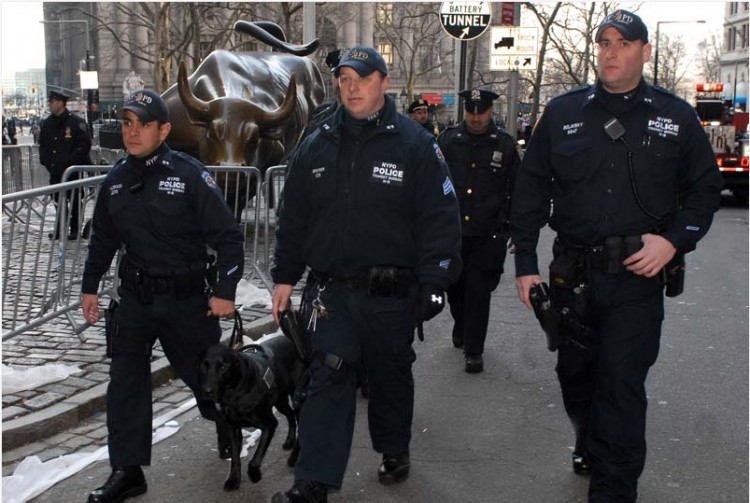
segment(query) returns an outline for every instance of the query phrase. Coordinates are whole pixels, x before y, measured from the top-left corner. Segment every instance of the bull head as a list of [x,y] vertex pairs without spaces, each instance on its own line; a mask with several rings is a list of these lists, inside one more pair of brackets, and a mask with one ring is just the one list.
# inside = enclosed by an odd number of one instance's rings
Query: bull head
[[297,95],[296,76],[292,73],[283,102],[276,110],[268,111],[242,98],[227,96],[215,98],[209,101],[202,100],[191,91],[188,81],[185,63],[181,62],[178,73],[178,93],[193,124],[207,129],[205,140],[200,142],[200,158],[205,164],[254,165],[254,159],[259,155],[264,158],[272,151],[285,149],[280,140],[281,134],[273,129],[287,121],[292,115],[296,105]]

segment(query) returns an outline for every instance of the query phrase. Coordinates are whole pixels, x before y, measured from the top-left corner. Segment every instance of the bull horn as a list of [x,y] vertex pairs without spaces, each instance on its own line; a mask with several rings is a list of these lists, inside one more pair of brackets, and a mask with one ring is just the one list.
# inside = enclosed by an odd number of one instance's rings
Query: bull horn
[[272,112],[267,112],[261,120],[258,120],[266,127],[273,127],[287,120],[293,111],[296,105],[297,90],[296,83],[296,74],[291,74],[288,87],[284,100],[278,109]]
[[307,44],[303,45],[296,45],[290,44],[278,38],[279,30],[283,38],[283,32],[279,26],[277,30],[271,27],[267,27],[265,23],[262,24],[240,20],[234,23],[234,29],[238,31],[249,35],[274,48],[293,55],[302,56],[307,56],[316,51],[319,45],[319,40],[315,39]]
[[208,117],[209,111],[209,103],[200,99],[193,94],[190,88],[187,78],[187,69],[184,61],[181,61],[178,73],[178,93],[189,114],[197,118],[202,119]]

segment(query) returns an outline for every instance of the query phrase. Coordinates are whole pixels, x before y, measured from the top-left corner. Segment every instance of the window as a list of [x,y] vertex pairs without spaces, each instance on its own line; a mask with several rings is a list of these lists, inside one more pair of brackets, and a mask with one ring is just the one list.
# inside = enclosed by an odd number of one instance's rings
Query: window
[[378,23],[383,24],[391,24],[393,19],[393,4],[389,3],[378,4],[377,15]]
[[379,43],[376,47],[378,51],[382,56],[386,63],[389,68],[393,65],[393,49],[391,44],[387,43]]

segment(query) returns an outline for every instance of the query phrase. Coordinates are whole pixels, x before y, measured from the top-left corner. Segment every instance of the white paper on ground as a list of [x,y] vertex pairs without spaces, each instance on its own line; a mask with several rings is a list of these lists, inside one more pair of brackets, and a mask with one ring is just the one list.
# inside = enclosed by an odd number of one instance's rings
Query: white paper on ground
[[80,369],[76,365],[53,364],[36,366],[25,369],[16,369],[3,364],[2,367],[2,394],[10,394],[27,390],[31,390],[42,385],[63,380],[72,374],[80,372]]
[[266,308],[272,308],[271,294],[265,289],[259,288],[243,278],[238,283],[235,296],[235,304],[239,306],[239,309],[256,305],[262,306]]

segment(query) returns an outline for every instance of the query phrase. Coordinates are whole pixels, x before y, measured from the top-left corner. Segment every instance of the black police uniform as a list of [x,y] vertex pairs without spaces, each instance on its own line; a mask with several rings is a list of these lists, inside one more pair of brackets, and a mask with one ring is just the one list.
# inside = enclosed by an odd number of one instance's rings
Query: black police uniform
[[[316,357],[310,367],[311,378],[299,423],[301,453],[295,469],[295,479],[316,481],[340,489],[350,450],[354,424],[356,371],[362,365],[369,376],[369,427],[374,450],[385,454],[409,451],[414,395],[412,368],[415,297],[418,284],[436,285],[442,291],[455,279],[460,268],[460,234],[457,204],[449,173],[435,141],[412,120],[397,113],[393,100],[387,97],[384,108],[371,120],[355,120],[342,107],[301,145],[291,163],[283,194],[272,275],[275,284],[297,284],[308,265],[312,269],[302,298],[305,305],[319,297],[328,315],[318,316],[311,327],[311,345],[319,354],[342,358],[345,363],[338,371]],[[388,277],[376,278],[367,272],[374,266]]]
[[[581,342],[587,349],[571,344],[559,348],[557,370],[566,409],[576,432],[576,452],[591,457],[590,501],[636,501],[637,481],[644,465],[646,452],[645,429],[647,399],[644,385],[648,370],[657,358],[663,315],[663,285],[659,277],[648,278],[623,271],[607,273],[608,258],[603,246],[608,237],[657,233],[672,243],[680,254],[692,251],[708,230],[719,204],[722,183],[710,144],[691,106],[662,88],[649,86],[643,79],[633,93],[610,95],[599,84],[576,89],[551,101],[534,130],[516,181],[511,220],[511,235],[516,247],[516,276],[538,274],[536,248],[540,228],[547,222],[557,233],[554,263],[578,278],[560,288],[551,281],[553,301],[559,305],[586,305],[577,312],[589,330]],[[603,126],[615,116],[624,129],[622,138],[613,142]],[[616,258],[620,263],[630,252]],[[550,200],[554,210],[550,217]]]
[[196,396],[201,415],[213,420],[215,412],[212,402],[201,399],[198,377],[198,359],[201,351],[219,341],[221,333],[218,318],[207,316],[208,297],[206,289],[208,255],[207,244],[217,252],[217,279],[213,288],[213,296],[233,301],[237,282],[241,278],[244,263],[243,234],[209,172],[196,159],[162,145],[145,160],[127,156],[115,164],[103,183],[95,206],[92,235],[82,281],[82,293],[96,295],[101,276],[107,271],[116,252],[124,245],[125,253],[120,266],[120,305],[116,312],[117,333],[113,338],[107,405],[110,463],[114,466],[150,465],[151,451],[151,403],[150,358],[152,347],[157,338],[177,374],[191,389]]
[[455,185],[460,207],[462,228],[462,258],[463,266],[459,280],[448,289],[448,298],[454,322],[453,337],[456,347],[464,346],[466,356],[482,356],[489,318],[491,292],[498,286],[503,269],[509,234],[510,203],[515,175],[521,162],[515,142],[509,134],[499,129],[491,122],[487,131],[480,135],[469,134],[463,121],[459,126],[450,128],[438,138],[438,143],[446,159]]
[[[51,185],[60,183],[65,169],[74,165],[92,165],[90,157],[91,140],[84,120],[65,109],[61,115],[57,116],[52,114],[42,122],[39,138],[39,147],[40,163],[49,171]],[[68,198],[73,200],[68,217],[70,218],[70,230],[72,235],[76,234],[78,229],[79,209],[79,196],[77,191],[68,191]],[[54,198],[57,204],[59,197],[59,193],[55,193]]]

